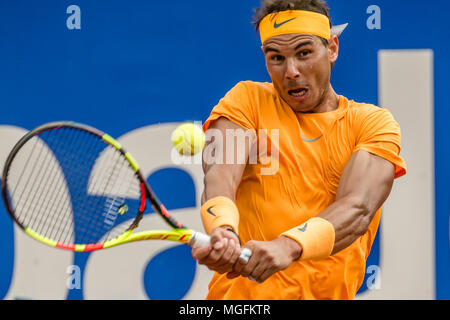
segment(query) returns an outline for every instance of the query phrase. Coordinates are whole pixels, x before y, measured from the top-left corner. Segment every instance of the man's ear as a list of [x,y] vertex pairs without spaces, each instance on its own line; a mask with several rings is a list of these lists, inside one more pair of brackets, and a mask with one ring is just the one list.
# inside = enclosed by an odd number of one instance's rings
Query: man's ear
[[339,53],[339,40],[337,35],[332,35],[329,41],[328,49],[329,59],[332,64],[335,63],[338,57]]

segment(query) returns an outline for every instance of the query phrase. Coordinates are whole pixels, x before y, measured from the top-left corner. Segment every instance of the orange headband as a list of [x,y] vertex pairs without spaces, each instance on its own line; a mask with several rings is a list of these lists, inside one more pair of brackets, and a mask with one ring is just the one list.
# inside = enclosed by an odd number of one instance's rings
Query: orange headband
[[262,44],[268,39],[277,35],[297,33],[312,34],[329,40],[331,36],[330,22],[327,16],[318,13],[309,11],[297,10],[290,10],[286,11],[278,12],[267,15],[260,23],[259,28]]

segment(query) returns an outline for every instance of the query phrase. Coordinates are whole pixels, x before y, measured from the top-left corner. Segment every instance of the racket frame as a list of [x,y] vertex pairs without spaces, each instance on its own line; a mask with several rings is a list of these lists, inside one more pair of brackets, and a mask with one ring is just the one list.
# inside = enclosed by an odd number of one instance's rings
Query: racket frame
[[[188,243],[194,231],[187,228],[171,216],[165,207],[154,194],[141,172],[137,163],[130,153],[125,150],[119,142],[107,134],[90,126],[70,121],[63,121],[59,122],[53,122],[42,125],[32,130],[23,136],[16,144],[11,151],[5,163],[2,175],[1,193],[7,211],[10,216],[22,230],[35,239],[50,246],[73,251],[86,252],[112,247],[124,243],[152,239],[170,240],[183,243]],[[38,136],[45,131],[56,130],[62,128],[70,128],[84,131],[97,137],[110,146],[114,147],[127,160],[134,171],[140,183],[141,189],[141,202],[139,210],[135,218],[129,227],[119,236],[101,243],[91,244],[72,244],[62,243],[45,237],[36,232],[28,227],[23,225],[16,217],[8,196],[8,174],[10,166],[20,149],[32,138]],[[149,200],[153,208],[173,230],[156,230],[139,232],[133,234],[132,231],[137,228],[146,208],[146,200]]]

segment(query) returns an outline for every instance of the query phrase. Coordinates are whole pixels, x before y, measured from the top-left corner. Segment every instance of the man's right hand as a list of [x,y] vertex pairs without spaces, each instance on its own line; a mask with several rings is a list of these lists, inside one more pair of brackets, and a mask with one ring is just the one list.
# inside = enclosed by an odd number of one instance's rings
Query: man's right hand
[[241,249],[237,235],[223,227],[220,227],[213,230],[210,235],[211,240],[210,245],[205,247],[195,248],[192,249],[192,257],[197,260],[199,264],[206,265],[210,270],[215,271],[221,274],[227,273],[232,271],[234,265],[238,260],[241,253]]

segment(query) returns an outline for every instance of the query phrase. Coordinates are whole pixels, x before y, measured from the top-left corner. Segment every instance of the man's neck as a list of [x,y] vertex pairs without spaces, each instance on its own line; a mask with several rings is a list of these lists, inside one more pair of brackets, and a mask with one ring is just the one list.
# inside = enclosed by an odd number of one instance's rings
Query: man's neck
[[304,112],[298,112],[301,113],[320,113],[329,112],[333,111],[337,109],[339,105],[339,96],[334,90],[331,85],[330,85],[327,91],[328,91],[324,96],[324,97],[314,109],[310,111]]

